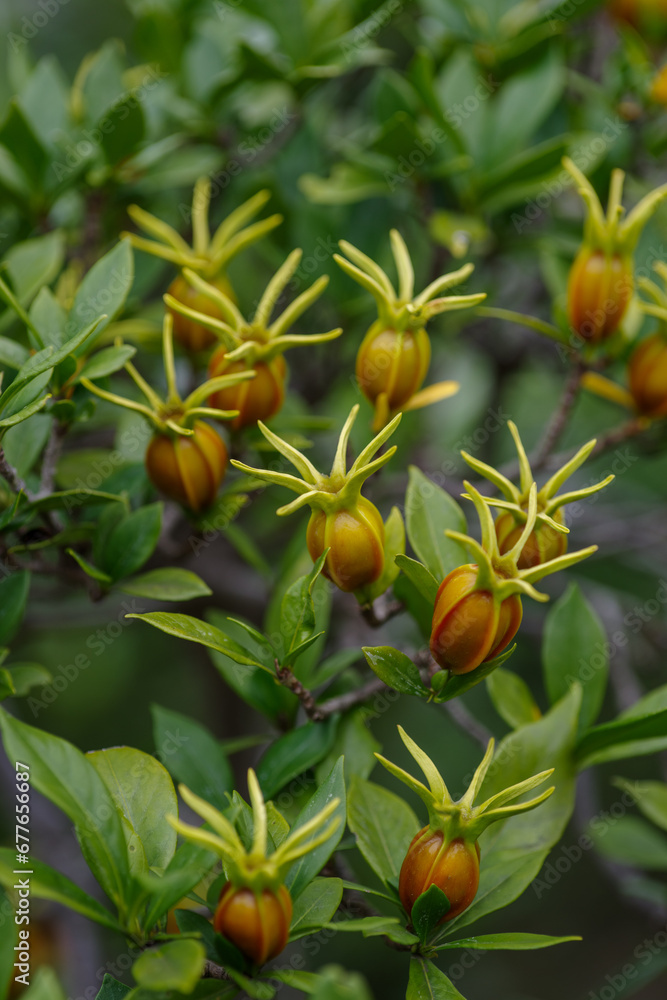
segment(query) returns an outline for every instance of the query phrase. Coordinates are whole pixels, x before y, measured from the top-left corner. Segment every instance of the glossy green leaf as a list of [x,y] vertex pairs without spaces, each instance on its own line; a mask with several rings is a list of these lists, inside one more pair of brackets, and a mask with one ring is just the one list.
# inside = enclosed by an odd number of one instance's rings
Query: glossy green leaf
[[92,752],[87,755],[105,784],[122,818],[128,848],[131,871],[164,870],[173,857],[176,847],[176,833],[165,817],[178,815],[177,797],[171,777],[165,767],[153,756],[129,747],[116,747],[109,749]]
[[576,585],[572,583],[565,593],[550,609],[545,623],[542,653],[545,684],[551,703],[555,704],[576,681],[582,686],[582,707],[579,725],[580,733],[595,722],[601,708],[605,693],[609,669],[609,658],[606,632],[597,614]]
[[146,951],[135,961],[132,971],[135,979],[139,984],[153,991],[166,990],[175,990],[187,994],[192,992],[200,978],[205,958],[205,950],[200,942],[190,939],[169,942],[157,948]]
[[313,567],[311,572],[295,581],[286,592],[282,602],[280,623],[281,645],[275,649],[282,665],[290,666],[296,658],[296,650],[310,638],[316,627],[315,607],[313,601],[313,590],[320,574],[326,558],[324,554]]
[[410,961],[409,981],[405,1000],[464,1000],[463,996],[454,986],[444,973],[439,970],[432,962],[421,957],[413,957]]
[[0,365],[18,370],[25,362],[29,356],[28,350],[21,344],[8,338],[0,336]]
[[580,936],[567,936],[557,937],[539,934],[515,932],[506,932],[482,935],[450,941],[442,944],[438,950],[452,949],[457,948],[479,950],[534,950],[569,942],[582,941]]
[[[128,240],[124,239],[98,260],[86,274],[75,295],[68,321],[74,331],[80,330],[101,314],[105,314],[106,318],[97,329],[98,336],[108,324],[117,317],[124,305],[134,279],[134,265],[131,247]],[[87,349],[92,345],[88,344]]]
[[[446,680],[439,689],[435,700],[440,703],[451,700],[458,697],[487,678],[510,658],[516,649],[516,643],[506,649],[492,660],[483,663],[475,669],[464,674],[455,675],[450,673]],[[437,673],[431,680],[432,686],[436,688]]]
[[339,799],[339,804],[329,821],[338,820],[338,824],[326,841],[314,850],[295,861],[290,869],[285,881],[294,901],[321,870],[339,843],[345,829],[346,803],[346,795],[343,768],[343,761],[341,757],[327,777],[317,789],[300,812],[292,829],[298,829],[307,822],[335,798]]
[[25,724],[0,709],[0,724],[6,753],[11,760],[18,760],[29,765],[31,784],[66,814],[75,825],[78,839],[87,862],[109,898],[122,910],[135,893],[135,885],[130,873],[126,844],[120,818],[111,795],[89,759],[69,742]]
[[100,143],[109,164],[114,165],[136,152],[137,148],[144,138],[145,126],[145,118],[141,103],[133,92],[122,96],[106,113],[98,126],[105,126],[100,128],[101,138]]
[[123,1000],[130,992],[130,988],[113,977],[107,972],[103,979],[101,989],[94,1000]]
[[398,877],[408,846],[420,827],[419,820],[409,805],[396,794],[376,784],[355,777],[351,781],[348,798],[348,824],[355,836],[359,850],[372,869],[386,885]]
[[71,556],[86,575],[100,583],[104,589],[108,587],[113,583],[111,576],[99,569],[74,549],[69,548],[65,551]]
[[343,885],[339,878],[315,878],[303,891],[295,902],[290,931],[290,941],[307,935],[329,922],[342,901]]
[[433,884],[415,900],[411,913],[411,921],[416,932],[422,942],[426,942],[435,928],[449,911],[451,909],[451,905],[445,893],[437,885]]
[[486,678],[487,690],[496,710],[508,725],[514,729],[537,720],[541,714],[539,709],[526,682],[515,673],[498,667]]
[[79,382],[83,376],[92,380],[107,376],[121,369],[136,353],[136,348],[130,345],[121,345],[102,349],[94,354],[88,359],[75,377],[75,381]]
[[319,969],[320,981],[316,989],[312,994],[313,1000],[373,1000],[365,978],[357,972],[348,971],[337,965],[329,965]]
[[30,572],[23,570],[18,570],[0,580],[0,646],[10,642],[17,631],[24,616],[30,585]]
[[30,301],[43,286],[53,281],[61,271],[65,257],[65,233],[59,229],[52,232],[17,243],[9,250],[5,257],[5,262],[12,286],[19,300],[25,305]]
[[172,601],[184,601],[211,595],[211,591],[201,578],[191,571],[177,567],[156,569],[124,581],[119,587],[123,592],[155,600]]
[[445,530],[453,530],[466,533],[467,529],[465,517],[459,505],[442,489],[425,476],[417,467],[411,466],[409,472],[409,483],[406,495],[406,525],[408,537],[414,551],[439,584],[451,570],[468,561],[468,556],[462,546],[445,536]]
[[217,808],[223,810],[228,806],[227,793],[232,791],[234,783],[232,771],[226,756],[218,740],[200,723],[180,713],[153,704],[151,708],[153,723],[153,734],[158,757],[176,780]]
[[381,745],[375,738],[369,727],[368,722],[373,716],[373,709],[365,706],[361,706],[346,712],[338,722],[335,739],[331,748],[316,767],[315,776],[318,781],[328,773],[338,757],[343,756],[345,760],[345,773],[348,786],[354,774],[366,779],[375,767],[376,761],[374,754],[381,750]]
[[612,760],[637,755],[638,743],[651,741],[642,752],[649,753],[667,746],[667,708],[660,711],[641,716],[623,716],[611,722],[599,725],[588,730],[579,741],[576,748],[576,757],[578,765],[581,769],[606,760]]
[[422,682],[418,669],[413,662],[405,653],[388,646],[381,647],[363,647],[363,652],[369,665],[376,675],[389,687],[399,692],[425,698],[429,696],[429,690]]
[[145,928],[150,928],[173,907],[205,877],[214,867],[217,861],[215,854],[193,844],[186,842],[178,848],[164,874],[158,877],[151,875],[147,877],[141,875],[140,880],[151,893],[151,897],[144,923]]
[[0,700],[4,700],[15,695],[16,691],[12,678],[7,669],[0,668]]
[[144,614],[129,614],[127,618],[136,618],[149,624],[170,635],[198,643],[210,648],[224,653],[237,664],[263,668],[263,665],[253,658],[237,643],[224,634],[221,630],[199,619],[183,614],[163,612],[151,612]]
[[[121,927],[110,911],[64,875],[45,864],[31,857],[29,867],[31,871],[30,880],[30,894],[36,898],[54,901],[63,905],[93,921],[112,930],[119,931]],[[15,852],[9,848],[0,848],[0,883],[9,890],[16,882],[17,877],[14,871],[16,867]]]
[[141,508],[126,515],[115,526],[106,539],[100,560],[100,568],[115,580],[123,579],[138,570],[152,554],[157,544],[161,530],[163,505],[159,502]]
[[429,603],[434,604],[436,599],[439,584],[431,572],[421,563],[403,554],[399,554],[396,558],[396,562],[399,567],[412,582],[420,593]]
[[257,764],[256,771],[265,799],[273,798],[283,787],[300,774],[317,764],[331,749],[335,736],[337,720],[330,719],[323,723],[310,722],[290,731],[271,744]]

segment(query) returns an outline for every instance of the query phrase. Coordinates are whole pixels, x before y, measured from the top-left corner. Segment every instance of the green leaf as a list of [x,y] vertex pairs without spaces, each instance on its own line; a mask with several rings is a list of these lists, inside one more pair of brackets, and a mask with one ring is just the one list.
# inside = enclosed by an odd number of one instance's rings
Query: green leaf
[[406,496],[406,524],[408,537],[413,549],[437,582],[441,582],[450,571],[467,562],[467,554],[464,548],[444,535],[445,530],[467,531],[465,516],[457,503],[442,489],[425,476],[417,467],[411,466],[409,470],[409,483]]
[[399,692],[425,698],[429,697],[429,690],[422,682],[418,669],[410,658],[404,653],[391,647],[363,647],[363,652],[369,665],[376,675],[389,687]]
[[626,791],[632,798],[637,805],[642,814],[662,829],[667,831],[667,784],[656,781],[631,781],[617,777],[613,783],[618,787]]
[[154,704],[151,708],[154,739],[158,757],[177,781],[182,782],[196,794],[217,808],[223,810],[228,807],[227,793],[233,790],[234,783],[232,771],[226,756],[220,744],[202,724],[178,712],[169,710]]
[[445,936],[510,903],[520,895],[537,875],[549,850],[561,837],[574,808],[575,774],[572,754],[575,738],[581,695],[576,685],[564,698],[539,720],[519,728],[503,739],[496,749],[492,766],[478,796],[478,802],[551,766],[555,771],[538,791],[554,786],[556,791],[535,810],[493,824],[480,838],[482,860],[478,892],[471,906],[461,915],[445,925]]
[[354,774],[366,779],[370,775],[376,763],[374,754],[381,749],[381,745],[374,737],[367,723],[374,714],[374,710],[362,705],[345,713],[339,720],[334,741],[332,747],[316,768],[315,775],[317,780],[327,774],[339,756],[345,757],[345,773],[348,786]]
[[582,769],[607,760],[613,760],[645,753],[652,753],[667,746],[667,708],[660,711],[637,717],[625,714],[613,721],[599,725],[588,730],[578,742],[575,752],[578,767]]
[[465,1000],[447,977],[432,962],[420,957],[413,957],[410,961],[409,981],[405,1000]]
[[399,554],[396,558],[396,562],[398,566],[412,582],[420,593],[429,603],[434,604],[436,599],[438,588],[438,582],[429,570],[421,563],[403,554]]
[[[365,937],[383,936],[392,933],[400,926],[398,918],[380,915],[357,918],[347,918],[343,914],[339,920],[331,922],[329,926],[337,931],[349,933],[360,933]],[[413,935],[414,941],[419,940]]]
[[130,991],[129,987],[112,977],[109,973],[105,973],[100,991],[94,1000],[123,1000]]
[[475,936],[447,942],[441,945],[438,950],[452,949],[456,948],[480,950],[534,950],[549,947],[563,943],[583,940],[578,936],[565,936],[557,937],[539,934],[515,932],[508,932]]
[[314,793],[299,814],[292,829],[298,829],[312,818],[335,798],[340,799],[339,804],[328,822],[338,819],[338,824],[326,841],[314,850],[295,861],[286,878],[286,885],[295,901],[311,881],[321,870],[339,843],[345,828],[346,796],[342,757],[335,765],[330,773]]
[[115,581],[129,576],[141,567],[153,553],[160,535],[162,520],[162,504],[158,502],[141,508],[126,515],[113,528],[106,539],[99,560],[100,568]]
[[0,336],[0,365],[18,370],[25,363],[29,356],[28,350],[22,345],[17,342],[4,337]]
[[350,972],[337,965],[329,965],[320,969],[320,982],[317,988],[312,994],[313,1000],[372,1000],[372,996],[368,988],[366,981],[363,976],[355,972]]
[[[12,414],[0,420],[0,427],[5,428],[11,428],[23,422],[43,409],[48,401],[49,395],[42,396],[23,406],[22,394],[18,394],[15,399],[15,406],[11,406]],[[31,395],[34,388],[39,396],[42,388],[37,386],[38,379],[26,386],[23,392],[27,395]],[[47,377],[44,381],[48,381]]]
[[539,719],[541,715],[540,711],[527,684],[515,672],[498,668],[487,677],[487,690],[496,710],[503,719],[511,728],[515,729]]
[[365,859],[384,884],[390,884],[398,877],[408,846],[420,827],[417,817],[409,805],[399,796],[376,784],[354,776],[351,782],[348,797],[348,824],[356,839],[358,848]]
[[418,897],[413,906],[411,914],[411,921],[421,941],[425,942],[442,919],[451,909],[451,905],[445,893],[437,885],[433,884]]
[[35,415],[25,426],[8,429],[3,436],[3,450],[8,461],[16,470],[19,475],[24,478],[33,468],[49,437],[52,426],[52,418],[46,414]]
[[320,928],[331,920],[342,900],[343,886],[342,881],[337,878],[315,878],[303,891],[295,902],[290,931],[290,941],[307,935]]
[[178,816],[178,807],[176,793],[168,770],[154,757],[131,747],[115,747],[109,749],[92,752],[87,755],[107,787],[122,818],[132,871],[162,870],[167,867],[175,852],[177,835],[166,819],[167,815]]
[[141,104],[133,91],[121,97],[106,113],[98,125],[101,135],[100,143],[109,165],[115,165],[135,152],[144,138],[145,126],[144,113]]
[[135,892],[134,881],[130,874],[126,845],[120,818],[110,793],[91,762],[71,743],[23,723],[0,710],[0,724],[6,753],[10,760],[29,764],[31,785],[64,812],[73,821],[83,853],[93,873],[108,896],[122,911]]
[[[55,901],[114,931],[121,931],[119,923],[107,909],[72,882],[69,878],[45,864],[31,857],[30,862],[30,894],[36,898]],[[14,850],[4,847],[0,852],[0,883],[9,890],[16,882],[17,877],[14,871],[16,867]]]
[[[72,509],[81,506],[95,505],[108,502],[124,502],[124,498],[119,495],[97,490],[84,490],[72,489],[53,492],[47,496],[30,502],[27,506],[30,510],[43,511],[64,508],[68,513]],[[122,516],[122,506],[119,510],[119,515]]]
[[130,345],[121,345],[102,349],[87,360],[74,379],[78,384],[83,376],[92,380],[107,376],[121,369],[136,353],[136,348]]
[[86,274],[75,295],[69,317],[71,328],[76,331],[80,330],[101,314],[105,314],[106,318],[97,329],[98,335],[117,317],[124,305],[133,282],[134,268],[131,246],[128,239],[124,239],[100,259],[95,264]]
[[140,985],[152,991],[169,990],[176,990],[186,994],[191,993],[199,981],[205,959],[205,950],[200,942],[190,939],[168,942],[160,947],[146,951],[135,961],[132,971],[135,979]]
[[61,271],[65,257],[65,234],[58,229],[53,232],[15,244],[8,252],[4,260],[16,297],[26,306],[44,285],[51,283]]
[[40,664],[29,662],[19,662],[7,667],[6,671],[10,677],[17,697],[26,697],[33,687],[46,685],[51,683],[53,674]]
[[206,596],[210,596],[212,592],[200,577],[191,571],[173,567],[153,570],[125,581],[119,587],[123,592],[155,600],[172,601],[184,601]]
[[113,583],[112,578],[106,573],[100,570],[75,550],[67,547],[66,551],[76,562],[86,575],[100,583],[105,589]]
[[259,667],[264,669],[264,665],[252,658],[246,650],[219,629],[199,619],[183,614],[163,612],[150,612],[143,614],[129,614],[127,618],[136,618],[149,624],[170,635],[198,643],[207,647],[224,653],[237,664]]
[[15,695],[16,691],[14,683],[8,670],[3,668],[4,669],[0,669],[0,700],[4,700]]
[[545,623],[542,654],[546,690],[553,705],[577,682],[582,686],[582,707],[579,725],[579,734],[594,723],[599,713],[605,694],[609,669],[609,658],[606,632],[597,614],[575,584],[571,584],[565,593],[550,609]]
[[598,850],[604,855],[617,862],[646,870],[667,871],[667,836],[639,817],[621,815],[618,819],[606,820],[598,817],[590,826],[589,831]]
[[281,623],[280,627],[281,639],[276,651],[282,665],[290,666],[296,658],[296,650],[312,635],[316,628],[316,620],[313,599],[313,589],[324,565],[326,554],[322,554],[309,574],[296,580],[286,592],[281,605]]
[[337,720],[329,719],[325,723],[311,722],[290,731],[271,744],[256,766],[256,773],[265,799],[273,798],[280,790],[294,778],[322,760],[332,747],[336,731]]
[[58,980],[54,971],[48,967],[43,967],[37,970],[27,991],[21,994],[22,1000],[65,1000],[65,994]]
[[0,581],[0,645],[4,645],[11,641],[18,629],[24,616],[30,585],[30,572],[23,570],[17,570]]
[[48,286],[42,286],[34,300],[30,309],[30,319],[39,333],[45,346],[60,347],[66,339],[67,329],[67,314],[63,306]]

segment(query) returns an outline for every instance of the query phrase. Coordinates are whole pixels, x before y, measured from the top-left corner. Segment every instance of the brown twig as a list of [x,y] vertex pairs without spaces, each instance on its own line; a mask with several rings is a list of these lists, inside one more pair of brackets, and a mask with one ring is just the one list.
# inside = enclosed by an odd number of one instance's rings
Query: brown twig
[[0,474],[7,482],[13,491],[18,494],[22,492],[28,499],[33,499],[25,483],[8,461],[3,449],[0,447]]
[[578,398],[584,366],[581,360],[576,360],[565,383],[560,401],[547,427],[543,437],[530,461],[533,471],[541,469],[548,459],[552,451],[561,437],[564,431]]
[[384,682],[378,678],[373,678],[360,688],[329,699],[317,706],[321,719],[325,719],[337,713],[345,711],[351,708],[364,703],[376,694],[384,690],[386,686]]
[[325,716],[322,714],[321,707],[317,705],[313,693],[303,685],[301,681],[297,678],[289,667],[279,665],[277,660],[275,664],[276,675],[280,683],[294,693],[301,703],[307,715],[311,721],[319,722],[324,721]]
[[228,973],[225,968],[209,960],[205,960],[204,966],[201,978],[206,979],[227,980],[231,982],[232,978]]
[[49,438],[43,456],[40,484],[39,490],[34,499],[39,499],[49,495],[54,491],[55,478],[63,441],[69,426],[54,419]]

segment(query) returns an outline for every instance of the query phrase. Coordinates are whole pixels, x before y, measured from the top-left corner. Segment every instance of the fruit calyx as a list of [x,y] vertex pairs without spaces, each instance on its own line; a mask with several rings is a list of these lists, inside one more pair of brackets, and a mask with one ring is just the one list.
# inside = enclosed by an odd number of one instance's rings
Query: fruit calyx
[[287,332],[300,316],[319,298],[329,281],[328,276],[323,275],[284,309],[274,321],[270,322],[273,309],[297,270],[302,256],[302,249],[294,249],[269,282],[251,320],[246,320],[237,306],[225,292],[203,279],[194,269],[187,267],[183,270],[183,276],[193,288],[207,297],[216,305],[224,319],[219,319],[188,307],[168,293],[163,297],[168,308],[200,324],[216,335],[227,349],[225,359],[230,363],[242,361],[250,367],[260,361],[268,361],[292,347],[329,341],[341,335],[342,327],[321,334],[299,335]]
[[476,770],[465,794],[457,802],[453,799],[440,773],[431,758],[398,726],[399,733],[405,746],[424,774],[427,785],[381,755],[375,754],[380,763],[393,775],[409,787],[422,799],[428,810],[430,830],[442,832],[445,846],[458,839],[469,844],[475,843],[486,828],[493,823],[533,809],[547,799],[556,790],[553,785],[536,797],[527,801],[511,804],[516,799],[544,782],[553,772],[553,768],[541,772],[493,795],[479,805],[474,805],[493,758],[495,740],[490,739],[482,761]]

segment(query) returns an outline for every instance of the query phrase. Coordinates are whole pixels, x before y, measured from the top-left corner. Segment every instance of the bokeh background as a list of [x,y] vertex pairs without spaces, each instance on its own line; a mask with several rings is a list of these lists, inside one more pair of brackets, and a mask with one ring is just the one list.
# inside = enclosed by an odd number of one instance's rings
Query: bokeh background
[[[582,204],[562,180],[561,155],[574,155],[604,196],[613,167],[628,170],[627,204],[666,179],[667,109],[651,89],[665,49],[666,11],[656,5],[643,23],[619,20],[602,3],[488,0],[197,0],[25,0],[5,0],[0,7],[0,110],[40,67],[41,114],[58,129],[54,91],[69,89],[85,58],[103,48],[101,88],[141,87],[142,132],[134,141],[151,155],[124,157],[102,170],[62,140],[57,155],[80,183],[22,202],[0,166],[0,257],[17,241],[62,225],[67,233],[66,260],[73,269],[89,266],[130,224],[125,207],[136,201],[188,233],[187,208],[193,183],[203,173],[213,179],[212,218],[218,220],[261,187],[272,189],[271,209],[285,214],[284,224],[230,269],[241,303],[249,309],[284,254],[297,245],[305,252],[296,288],[328,273],[329,291],[300,324],[300,333],[344,326],[340,340],[290,356],[292,390],[284,419],[311,441],[314,464],[328,460],[343,417],[359,396],[351,376],[359,342],[372,317],[372,302],[338,270],[330,257],[343,237],[390,267],[387,230],[395,225],[407,239],[421,284],[469,259],[477,265],[465,291],[487,290],[490,304],[550,319],[562,317],[567,269],[581,238]],[[667,987],[667,850],[640,844],[633,864],[620,864],[610,850],[620,793],[610,782],[615,775],[666,780],[667,760],[657,755],[607,765],[582,775],[575,818],[551,860],[561,866],[480,929],[582,934],[583,944],[518,956],[479,952],[443,967],[467,998],[502,996],[504,1000],[589,1000],[631,996],[659,1000]],[[30,610],[13,651],[69,680],[50,703],[16,705],[24,718],[89,749],[124,743],[155,752],[149,706],[154,703],[200,718],[222,741],[258,736],[231,756],[240,789],[270,727],[225,686],[205,652],[123,619],[128,608],[115,595],[93,604],[78,591],[44,577],[32,587]],[[563,390],[567,361],[552,342],[520,326],[460,313],[433,321],[431,381],[455,377],[462,384],[458,396],[406,418],[396,437],[400,458],[370,488],[384,514],[404,497],[408,459],[457,495],[465,469],[457,453],[463,447],[492,464],[512,459],[507,419],[517,422],[529,450],[537,444]],[[615,484],[593,503],[578,505],[571,527],[575,546],[600,544],[598,555],[570,571],[611,631],[622,629],[630,641],[614,648],[604,719],[667,680],[666,429],[658,423],[640,439],[619,443],[586,467],[580,485],[615,471]],[[177,609],[201,616],[210,606],[263,622],[279,570],[302,559],[303,515],[277,522],[273,512],[284,495],[272,488],[254,497],[228,531],[211,526],[202,545],[174,510],[152,565],[188,565],[210,584],[215,597]],[[416,734],[456,788],[480,757],[479,734],[507,732],[482,684],[462,700],[482,730],[471,732],[471,721],[408,699],[379,703],[369,727],[389,758],[401,759],[395,723]],[[41,904],[39,961],[54,963],[72,999],[94,996],[103,969],[127,981],[130,958],[123,943],[62,908]],[[380,943],[341,935],[312,944],[307,959],[318,966],[334,960],[364,972],[376,997],[402,997],[403,959]],[[64,486],[104,468],[104,457],[133,421],[101,407],[66,450],[58,475]],[[95,892],[66,819],[35,794],[34,852]],[[125,315],[157,323],[172,268],[137,252],[137,277]],[[617,405],[582,393],[559,448],[566,449],[618,427],[627,417]],[[546,610],[529,602],[513,666],[546,708],[540,665],[540,638]],[[379,641],[346,594],[332,594],[329,651]],[[645,233],[636,258],[641,274],[666,255],[667,209],[661,209]],[[416,629],[400,618],[385,626],[381,640],[416,649],[422,641]],[[576,859],[575,844],[597,817],[598,845]],[[141,364],[159,381],[159,358],[149,338]],[[367,434],[371,410],[365,404],[355,432],[357,444]],[[3,801],[9,802],[12,775],[0,760]],[[636,336],[644,321],[632,310],[625,336]],[[126,471],[141,476],[140,456],[127,453]],[[544,585],[555,599],[566,587],[560,577]],[[79,671],[70,667],[82,652],[91,664]],[[150,602],[138,598],[132,610],[150,610]],[[623,380],[622,350],[613,373]],[[308,413],[323,418],[314,430]]]

